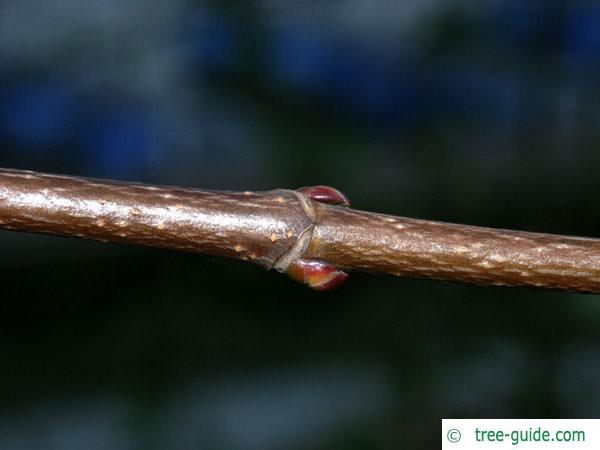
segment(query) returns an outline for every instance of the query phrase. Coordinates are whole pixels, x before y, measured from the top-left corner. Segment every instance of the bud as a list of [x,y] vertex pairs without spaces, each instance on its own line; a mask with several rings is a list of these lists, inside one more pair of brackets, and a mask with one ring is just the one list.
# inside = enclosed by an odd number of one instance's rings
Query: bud
[[297,189],[297,191],[303,193],[313,200],[318,202],[335,205],[350,206],[350,202],[346,196],[338,190],[332,187],[319,185],[320,186],[310,186]]
[[299,259],[291,264],[287,270],[288,275],[293,279],[315,290],[322,291],[332,290],[344,282],[348,278],[348,274],[340,270],[336,267],[326,262],[315,260],[309,260]]

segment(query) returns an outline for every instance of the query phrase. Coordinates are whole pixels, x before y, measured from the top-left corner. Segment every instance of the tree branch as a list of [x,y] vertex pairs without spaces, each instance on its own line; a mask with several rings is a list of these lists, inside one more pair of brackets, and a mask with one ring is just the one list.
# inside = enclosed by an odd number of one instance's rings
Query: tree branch
[[349,209],[342,193],[326,187],[303,188],[297,191],[281,189],[263,192],[221,192],[114,182],[0,169],[0,228],[178,249],[252,261],[268,269],[276,269],[316,289],[330,289],[346,279],[343,270],[374,272],[466,282],[488,285],[528,286],[575,291],[600,293],[600,240],[466,226],[404,218]]

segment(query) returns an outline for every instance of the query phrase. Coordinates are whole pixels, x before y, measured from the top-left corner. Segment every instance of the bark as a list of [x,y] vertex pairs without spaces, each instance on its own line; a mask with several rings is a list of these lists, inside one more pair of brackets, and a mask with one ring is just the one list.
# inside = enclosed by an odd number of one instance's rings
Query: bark
[[488,285],[527,286],[587,292],[600,292],[600,240],[469,226],[397,217],[339,208],[334,209],[319,206],[320,213],[311,244],[304,257],[328,261],[344,269],[386,273],[401,276],[423,277]]
[[262,192],[221,192],[114,182],[0,169],[0,228],[178,249],[247,260],[284,272],[299,260],[314,260],[349,271],[381,272],[396,275],[432,278],[489,285],[527,286],[600,293],[600,240],[457,225],[371,213],[316,201],[304,193],[285,189]]
[[114,182],[0,169],[0,227],[5,229],[62,235],[105,241],[119,242],[185,250],[252,261],[270,267],[295,243],[298,235],[312,223],[299,206],[297,197],[292,191],[280,190],[265,192],[219,192]]

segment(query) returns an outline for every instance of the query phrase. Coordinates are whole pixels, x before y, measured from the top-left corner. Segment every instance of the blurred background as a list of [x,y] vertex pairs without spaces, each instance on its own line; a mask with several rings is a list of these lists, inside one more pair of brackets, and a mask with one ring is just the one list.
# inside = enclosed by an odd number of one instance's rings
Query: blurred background
[[[329,183],[346,193],[357,208],[427,219],[575,235],[600,236],[598,167],[600,162],[600,6],[595,2],[424,0],[252,0],[244,2],[177,0],[7,0],[0,3],[0,166],[87,176],[218,189],[267,189]],[[600,300],[594,296],[518,289],[490,288],[355,273],[339,291],[322,295],[252,265],[198,255],[1,231],[0,236],[1,301],[0,330],[0,449],[357,449],[438,448],[441,417],[597,417],[600,410]]]

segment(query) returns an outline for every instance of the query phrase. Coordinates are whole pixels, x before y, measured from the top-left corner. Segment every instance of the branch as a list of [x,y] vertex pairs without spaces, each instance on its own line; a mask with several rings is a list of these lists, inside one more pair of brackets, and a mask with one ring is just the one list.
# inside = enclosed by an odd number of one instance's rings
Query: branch
[[350,209],[346,198],[333,188],[321,187],[303,188],[295,191],[281,189],[262,192],[221,192],[114,182],[0,169],[0,228],[177,249],[246,260],[283,272],[315,289],[324,290],[334,287],[346,279],[346,271],[379,272],[402,276],[423,277],[488,285],[527,286],[574,291],[600,293],[600,240],[457,225],[378,214]]

